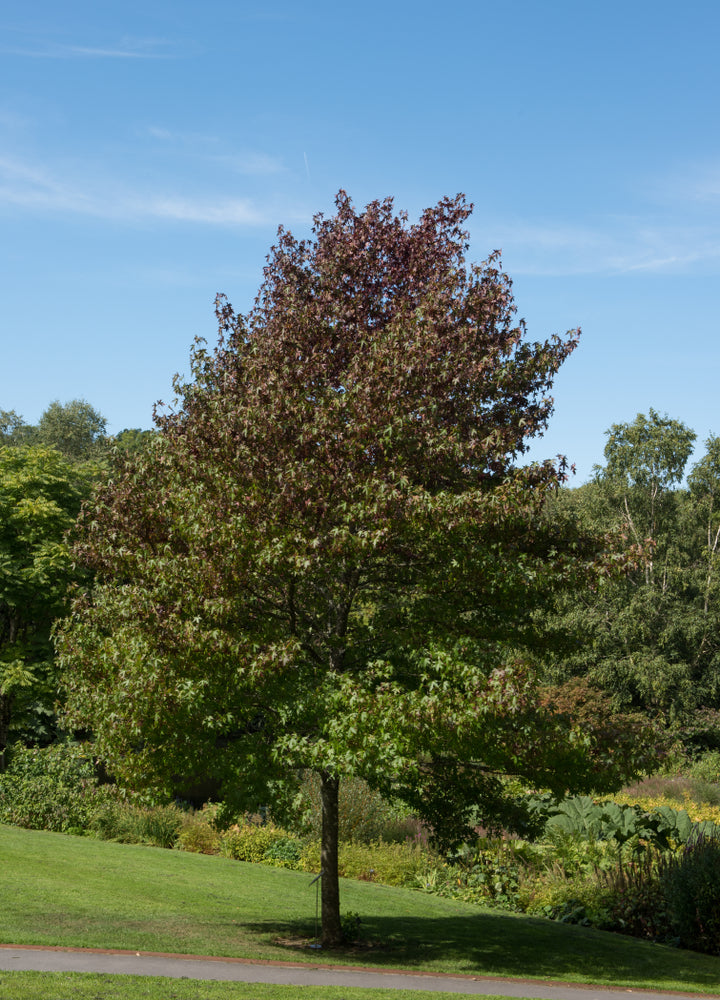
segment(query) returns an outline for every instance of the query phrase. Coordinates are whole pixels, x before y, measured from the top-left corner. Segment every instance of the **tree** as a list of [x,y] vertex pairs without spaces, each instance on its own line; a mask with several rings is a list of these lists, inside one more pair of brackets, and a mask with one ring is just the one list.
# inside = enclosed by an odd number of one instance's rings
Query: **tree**
[[0,446],[19,446],[35,445],[39,443],[37,427],[26,423],[22,417],[14,410],[0,410]]
[[0,445],[7,445],[15,443],[18,436],[22,431],[25,426],[23,419],[16,411],[12,410],[7,411],[0,409]]
[[720,707],[720,617],[718,569],[718,498],[720,494],[720,446],[714,437],[707,440],[707,453],[690,471],[687,489],[681,486],[696,434],[683,424],[651,410],[648,416],[640,415],[630,424],[615,424],[609,429],[605,468],[596,468],[595,480],[576,490],[561,490],[559,503],[576,511],[590,531],[618,531],[644,547],[644,556],[632,572],[604,583],[594,592],[577,592],[564,597],[560,621],[576,638],[575,648],[567,649],[554,665],[555,678],[581,674],[613,695],[618,707],[639,709],[673,725],[703,707]]
[[112,442],[113,446],[125,455],[136,455],[146,447],[152,439],[156,432],[148,429],[132,428],[125,428],[112,438]]
[[[647,417],[639,413],[632,423],[613,425],[607,433],[608,441],[605,448],[606,465],[604,469],[596,468],[596,478],[608,500],[621,508],[621,517],[628,531],[638,545],[647,539],[654,546],[663,548],[668,536],[668,521],[672,522],[675,503],[673,488],[681,482],[696,438],[695,433],[679,421],[661,416],[651,408]],[[651,553],[644,566],[646,584],[654,581],[655,557]]]
[[0,447],[0,771],[4,766],[4,752],[9,740],[13,719],[18,727],[31,716],[34,736],[47,736],[47,718],[51,713],[56,691],[53,673],[50,631],[53,619],[67,610],[69,582],[77,577],[64,536],[78,514],[82,500],[89,492],[89,483],[56,450],[39,447]]
[[13,410],[0,410],[0,445],[19,446],[42,445],[55,448],[73,462],[91,461],[102,458],[107,444],[105,433],[107,423],[105,417],[84,399],[75,399],[62,404],[57,400],[50,403],[43,413],[37,425],[27,424],[22,417]]
[[387,199],[357,213],[342,191],[334,218],[315,217],[312,241],[299,241],[281,228],[254,309],[244,318],[218,297],[219,343],[213,352],[196,343],[190,382],[176,381],[177,409],[156,416],[160,434],[118,470],[81,519],[75,555],[98,575],[93,592],[78,600],[57,637],[68,697],[68,725],[93,728],[99,750],[125,780],[173,783],[202,773],[215,779],[236,804],[280,803],[302,767],[319,773],[322,799],[322,926],[325,945],[339,941],[337,793],[343,775],[360,774],[375,788],[411,802],[446,844],[468,835],[480,815],[489,826],[511,821],[502,775],[515,774],[557,791],[600,786],[619,777],[609,754],[567,716],[537,704],[532,662],[537,636],[530,614],[558,587],[583,581],[596,570],[598,542],[566,526],[561,534],[542,512],[563,474],[550,463],[518,467],[529,437],[544,429],[553,404],[547,393],[557,368],[574,347],[578,333],[533,344],[515,318],[510,284],[495,253],[482,265],[465,265],[467,208],[462,197],[443,200],[411,227]]
[[36,429],[38,441],[43,444],[55,447],[68,458],[74,461],[79,461],[99,457],[105,440],[106,419],[84,399],[75,399],[63,404],[56,400],[50,403],[42,415]]
[[51,402],[36,426],[28,424],[15,410],[0,410],[0,611],[0,769],[10,735],[32,741],[52,738],[55,718],[54,703],[57,695],[50,633],[53,617],[66,612],[67,588],[77,574],[70,569],[70,555],[63,538],[78,513],[81,501],[90,494],[93,480],[104,474],[102,459],[106,419],[84,400],[73,400],[65,404]]
[[690,497],[702,527],[704,561],[703,612],[706,617],[710,611],[711,598],[718,596],[718,568],[720,560],[720,440],[717,436],[711,436],[705,441],[706,453],[692,468],[688,481]]

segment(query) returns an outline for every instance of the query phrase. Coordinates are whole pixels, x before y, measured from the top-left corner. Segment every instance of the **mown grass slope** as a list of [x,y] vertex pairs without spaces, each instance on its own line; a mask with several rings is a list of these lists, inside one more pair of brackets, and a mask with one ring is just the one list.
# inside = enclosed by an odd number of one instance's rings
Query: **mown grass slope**
[[345,880],[342,886],[342,911],[360,914],[366,946],[328,953],[302,947],[314,935],[315,891],[307,874],[211,857],[1,826],[0,835],[0,941],[7,943],[44,944],[322,962],[487,975],[541,978],[658,989],[720,991],[720,959],[654,945],[598,931],[487,910],[411,891]]

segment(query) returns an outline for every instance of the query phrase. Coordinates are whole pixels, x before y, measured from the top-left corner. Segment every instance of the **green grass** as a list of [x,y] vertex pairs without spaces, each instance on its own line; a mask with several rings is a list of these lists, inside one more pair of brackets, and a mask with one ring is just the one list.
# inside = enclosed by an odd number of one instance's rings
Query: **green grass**
[[342,885],[342,910],[359,912],[369,948],[314,952],[301,946],[314,932],[315,891],[307,874],[203,856],[0,826],[0,942],[23,944],[47,944],[334,963],[458,973],[574,981],[637,988],[710,992],[720,989],[720,959],[645,943],[612,934],[488,910],[411,891],[347,881]]
[[[0,972],[0,995],[18,1000],[297,1000],[299,995],[305,1000],[337,1000],[339,987],[305,987],[262,984],[172,980],[159,977],[144,977],[82,973]],[[426,1000],[428,992],[390,989],[368,989],[343,987],[341,991],[343,1000]],[[458,993],[433,992],[433,1000],[457,1000]],[[507,997],[486,997],[485,1000],[511,1000]]]
[[[20,1000],[298,1000],[299,995],[304,1000],[338,1000],[339,987],[304,987],[262,984],[172,980],[164,978],[80,973],[6,972],[0,971],[0,996]],[[428,992],[388,989],[368,989],[343,987],[340,991],[344,1000],[428,1000]],[[433,992],[432,1000],[458,1000],[458,993]],[[484,1000],[511,1000],[506,997],[488,997]]]

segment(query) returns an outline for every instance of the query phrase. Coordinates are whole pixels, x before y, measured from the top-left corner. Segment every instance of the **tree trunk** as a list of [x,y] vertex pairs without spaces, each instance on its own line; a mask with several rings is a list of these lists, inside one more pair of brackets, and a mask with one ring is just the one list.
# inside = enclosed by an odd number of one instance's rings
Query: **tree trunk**
[[0,694],[0,773],[4,772],[6,768],[6,749],[9,737],[9,730],[11,715],[11,710],[12,694]]
[[340,914],[338,863],[338,841],[339,837],[338,804],[339,780],[326,771],[321,771],[321,781],[322,825],[321,852],[322,887],[321,906],[322,945],[326,947],[336,946],[342,942],[342,932]]

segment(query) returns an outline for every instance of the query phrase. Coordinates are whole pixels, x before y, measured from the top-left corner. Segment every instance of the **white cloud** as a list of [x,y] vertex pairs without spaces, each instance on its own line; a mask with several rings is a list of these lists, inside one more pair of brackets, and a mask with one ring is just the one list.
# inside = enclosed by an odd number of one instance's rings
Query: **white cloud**
[[618,274],[634,272],[679,272],[698,266],[716,268],[720,258],[720,239],[718,227],[710,221],[676,221],[674,215],[649,221],[637,216],[604,216],[583,225],[570,225],[549,220],[544,224],[520,221],[495,220],[473,227],[477,234],[473,241],[476,246],[481,238],[484,245],[502,248],[505,264],[512,273],[555,276],[578,274]]
[[0,50],[3,54],[37,59],[68,59],[79,58],[102,59],[160,59],[173,58],[177,53],[172,42],[162,39],[125,38],[115,44],[107,45],[85,45],[60,43],[40,40],[29,46],[0,46]]
[[0,204],[38,208],[51,208],[56,210],[92,213],[92,199],[80,189],[67,186],[44,170],[8,157],[0,157]]
[[138,216],[148,215],[157,218],[163,218],[216,225],[239,225],[244,226],[261,225],[268,221],[265,215],[247,199],[220,199],[215,201],[180,198],[151,198],[141,201],[138,205]]
[[20,114],[12,110],[5,108],[0,108],[0,127],[12,131],[18,131],[26,129],[31,123],[31,119],[26,115]]
[[267,176],[284,173],[286,169],[280,158],[263,152],[254,151],[224,152],[225,141],[222,137],[193,132],[176,131],[160,126],[149,126],[144,130],[146,134],[162,143],[183,147],[194,155],[201,157],[205,160],[225,167],[234,173],[245,175]]
[[682,163],[633,180],[634,192],[629,212],[612,211],[601,214],[576,208],[574,218],[569,214],[542,219],[500,217],[491,208],[485,220],[476,212],[474,229],[484,246],[501,246],[508,268],[514,273],[555,276],[575,274],[679,273],[694,269],[717,271],[720,258],[720,163],[712,160]]
[[169,141],[175,138],[174,134],[169,129],[153,126],[148,126],[145,132],[153,138],[163,141]]
[[687,197],[703,202],[720,200],[720,167],[714,166],[702,170],[694,177],[689,178],[686,182],[685,193]]
[[215,157],[215,161],[226,165],[235,172],[246,175],[258,175],[265,176],[283,173],[285,169],[280,159],[267,154],[250,152],[250,153],[233,154]]
[[[656,205],[654,213],[599,215],[572,222],[561,219],[509,218],[479,211],[471,220],[474,247],[501,248],[509,273],[553,276],[595,274],[652,273],[683,273],[692,269],[716,272],[720,264],[720,228],[716,213],[707,209],[700,215],[668,207],[659,212]],[[179,180],[171,186],[165,181],[154,190],[146,185],[141,190],[117,179],[96,177],[85,164],[50,168],[0,154],[0,209],[59,215],[66,214],[139,225],[153,220],[229,228],[275,225],[282,218],[287,224],[308,223],[310,215],[272,192],[259,199],[222,193],[208,195],[195,179],[191,190],[183,189]],[[205,158],[232,164],[236,170],[270,176],[283,172],[279,161],[262,153],[221,154],[216,151]],[[165,139],[167,130],[153,127],[159,139]],[[205,135],[206,149],[213,149],[214,139]]]
[[172,143],[183,146],[217,148],[220,142],[219,137],[198,132],[189,132],[170,129],[166,127],[151,125],[144,129],[145,133],[158,140],[165,143]]
[[135,192],[104,188],[77,180],[67,181],[60,179],[44,169],[7,157],[0,157],[0,205],[39,211],[78,214],[101,219],[131,222],[142,222],[152,218],[221,226],[257,226],[273,221],[274,217],[249,199],[222,197],[210,198]]
[[720,163],[715,160],[702,160],[697,162],[684,163],[674,170],[669,171],[653,182],[650,186],[650,193],[659,202],[672,205],[684,204],[689,211],[707,208],[707,203],[720,202]]

